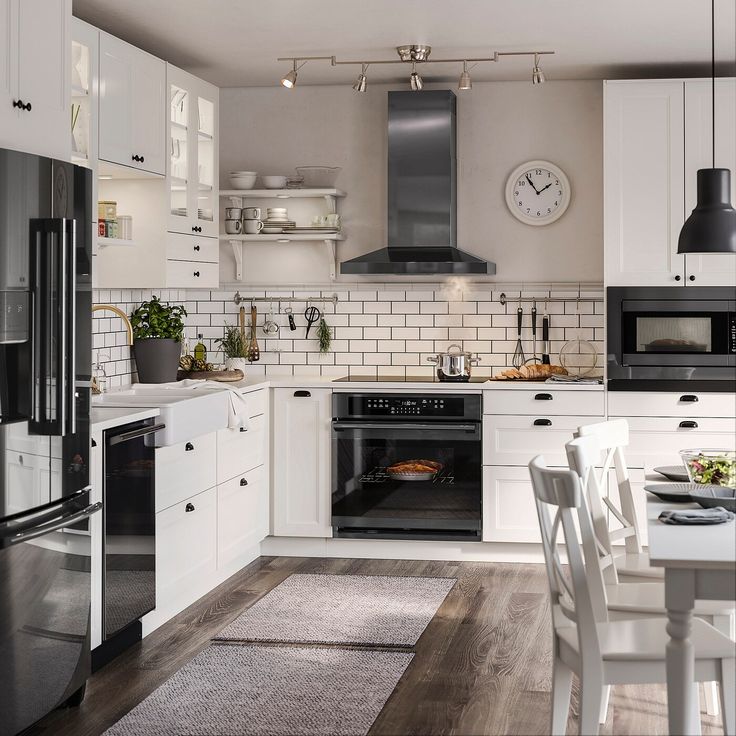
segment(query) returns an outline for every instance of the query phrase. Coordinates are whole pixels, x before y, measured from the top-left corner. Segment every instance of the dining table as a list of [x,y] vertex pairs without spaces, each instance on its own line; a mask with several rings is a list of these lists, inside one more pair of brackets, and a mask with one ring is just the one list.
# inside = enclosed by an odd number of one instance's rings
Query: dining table
[[[673,736],[700,734],[698,701],[694,694],[694,651],[690,638],[695,600],[736,600],[736,520],[714,525],[683,525],[665,524],[657,519],[662,511],[674,509],[701,508],[695,503],[667,503],[648,492],[647,497],[648,538],[650,562],[652,566],[664,568],[665,604],[668,619],[667,630],[670,637],[666,651],[667,694],[669,731]],[[651,480],[663,480],[660,476]]]

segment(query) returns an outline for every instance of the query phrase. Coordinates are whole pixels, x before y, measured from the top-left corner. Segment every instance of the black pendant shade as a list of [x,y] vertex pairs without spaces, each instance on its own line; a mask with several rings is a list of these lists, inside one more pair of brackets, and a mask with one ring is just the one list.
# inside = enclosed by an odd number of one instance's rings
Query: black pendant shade
[[736,210],[731,206],[730,170],[723,167],[697,170],[697,205],[684,224],[680,233],[678,243],[678,253],[736,253]]

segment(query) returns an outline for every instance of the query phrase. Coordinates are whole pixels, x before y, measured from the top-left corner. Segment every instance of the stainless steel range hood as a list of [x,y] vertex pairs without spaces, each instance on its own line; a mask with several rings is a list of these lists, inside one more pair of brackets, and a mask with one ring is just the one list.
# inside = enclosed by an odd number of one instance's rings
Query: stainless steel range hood
[[456,248],[456,97],[451,90],[432,91],[388,93],[388,246],[342,263],[340,267],[341,274],[396,274],[419,275],[452,274],[496,274],[496,265]]

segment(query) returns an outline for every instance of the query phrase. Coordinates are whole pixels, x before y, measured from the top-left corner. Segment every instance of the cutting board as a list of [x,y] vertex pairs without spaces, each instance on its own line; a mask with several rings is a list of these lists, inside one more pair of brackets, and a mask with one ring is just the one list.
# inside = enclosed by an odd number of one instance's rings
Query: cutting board
[[243,372],[238,369],[233,370],[197,371],[187,371],[179,370],[177,374],[177,380],[191,379],[198,380],[202,379],[223,382],[236,382],[242,380],[244,376]]

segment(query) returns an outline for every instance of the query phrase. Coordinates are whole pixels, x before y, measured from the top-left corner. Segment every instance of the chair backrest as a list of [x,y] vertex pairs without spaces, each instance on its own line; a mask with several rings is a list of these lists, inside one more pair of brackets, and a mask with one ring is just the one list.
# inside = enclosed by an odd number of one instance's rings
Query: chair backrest
[[[592,657],[600,658],[600,648],[597,632],[595,611],[601,609],[601,602],[594,603],[587,581],[585,565],[574,522],[575,516],[582,525],[588,512],[578,474],[568,469],[548,469],[541,455],[534,458],[529,465],[538,516],[550,591],[553,626],[556,633],[563,627],[576,626],[580,651]],[[571,585],[565,575],[560,558],[557,537],[562,528]],[[607,616],[603,603],[603,617]]]
[[[593,435],[597,438],[602,459],[601,472],[594,469],[587,478],[586,491],[589,501],[596,535],[609,552],[613,551],[613,543],[620,539],[624,540],[626,551],[630,553],[640,553],[642,549],[630,480],[623,450],[629,443],[629,432],[628,423],[623,418],[578,427],[575,437],[580,437]],[[611,501],[607,493],[607,480],[611,469],[614,469],[619,498],[620,508]],[[605,508],[606,506],[621,525],[620,529],[609,531]]]

